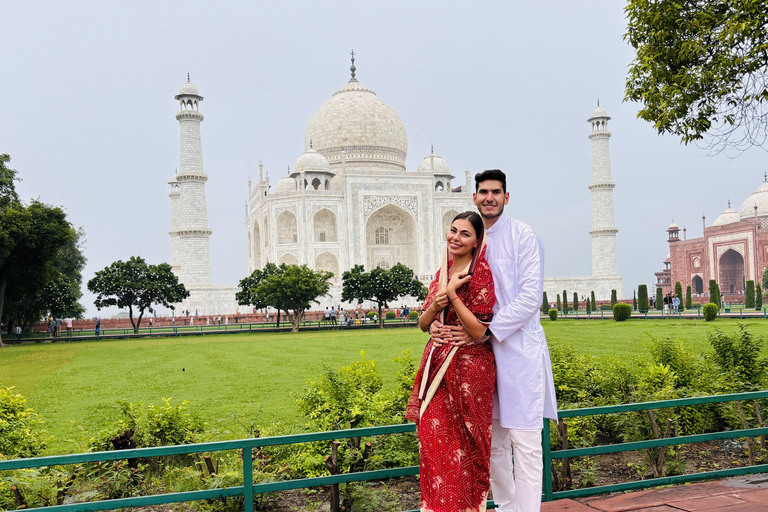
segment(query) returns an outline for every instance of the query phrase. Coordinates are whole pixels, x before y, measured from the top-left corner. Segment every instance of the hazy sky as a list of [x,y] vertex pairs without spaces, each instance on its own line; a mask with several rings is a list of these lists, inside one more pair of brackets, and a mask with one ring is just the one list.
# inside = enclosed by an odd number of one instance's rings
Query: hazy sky
[[[693,238],[702,236],[702,213],[710,225],[732,199],[735,210],[762,183],[766,153],[758,147],[733,160],[723,155],[711,157],[698,147],[681,145],[674,136],[657,136],[649,124],[636,118],[637,104],[623,103],[625,75],[634,52],[622,39],[626,25],[621,1],[377,2],[45,2],[0,0],[0,70],[0,153],[9,153],[23,181],[17,186],[22,196],[65,207],[72,223],[85,229],[87,239],[85,280],[115,260],[140,255],[153,264],[170,260],[168,181],[179,164],[178,104],[173,98],[189,74],[202,95],[202,135],[214,284],[235,284],[247,273],[244,216],[248,177],[257,180],[259,158],[275,184],[302,153],[304,129],[315,110],[348,82],[350,48],[356,51],[357,78],[399,113],[408,132],[407,168],[412,172],[433,144],[462,184],[465,167],[474,174],[489,167],[507,171],[511,198],[507,213],[532,225],[546,244],[546,276],[587,275],[591,274],[589,116],[598,99],[610,115],[611,149],[619,265],[628,297],[639,283],[651,284],[668,251],[665,229],[673,219]],[[97,313],[87,290],[83,299],[90,317]]]

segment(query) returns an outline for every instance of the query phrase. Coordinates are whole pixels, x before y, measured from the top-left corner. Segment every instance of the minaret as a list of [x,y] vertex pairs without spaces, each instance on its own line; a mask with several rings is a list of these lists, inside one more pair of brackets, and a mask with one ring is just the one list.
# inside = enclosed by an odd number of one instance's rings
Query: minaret
[[616,245],[616,235],[618,230],[615,226],[613,195],[613,190],[615,186],[611,179],[611,173],[609,149],[609,139],[611,135],[607,128],[609,117],[604,109],[600,107],[598,102],[598,106],[592,113],[588,120],[592,128],[589,138],[591,142],[591,157],[592,167],[591,182],[589,186],[592,197],[592,229],[588,232],[592,237],[592,276],[618,276]]
[[180,124],[180,167],[171,181],[171,220],[172,266],[180,281],[186,285],[211,285],[209,238],[212,232],[208,227],[205,193],[205,183],[208,179],[203,170],[203,165],[200,126],[204,116],[199,112],[199,104],[203,99],[198,90],[189,80],[190,76],[174,99],[179,100],[181,110],[175,115]]

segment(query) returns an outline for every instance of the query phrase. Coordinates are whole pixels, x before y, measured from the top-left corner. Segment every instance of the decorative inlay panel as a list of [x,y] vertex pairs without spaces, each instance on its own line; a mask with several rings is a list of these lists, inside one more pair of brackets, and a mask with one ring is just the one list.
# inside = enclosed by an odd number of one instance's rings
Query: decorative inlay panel
[[384,205],[391,204],[400,207],[409,212],[416,217],[418,216],[418,204],[416,196],[364,196],[364,204],[363,208],[365,217],[366,218],[375,210]]

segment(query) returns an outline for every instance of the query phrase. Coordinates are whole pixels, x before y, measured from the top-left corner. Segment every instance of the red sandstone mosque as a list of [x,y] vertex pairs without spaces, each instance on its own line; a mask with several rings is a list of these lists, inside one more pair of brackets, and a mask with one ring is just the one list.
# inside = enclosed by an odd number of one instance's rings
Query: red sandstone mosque
[[674,293],[674,285],[679,280],[685,293],[686,286],[691,285],[693,297],[709,297],[709,280],[717,280],[724,299],[728,302],[741,302],[747,280],[761,281],[764,270],[768,265],[768,172],[762,184],[741,206],[738,212],[731,208],[730,201],[726,210],[707,228],[705,216],[701,218],[704,226],[703,238],[687,239],[685,228],[680,238],[680,228],[673,222],[668,228],[669,253],[664,263],[665,269],[656,273],[657,287],[661,287],[664,294]]

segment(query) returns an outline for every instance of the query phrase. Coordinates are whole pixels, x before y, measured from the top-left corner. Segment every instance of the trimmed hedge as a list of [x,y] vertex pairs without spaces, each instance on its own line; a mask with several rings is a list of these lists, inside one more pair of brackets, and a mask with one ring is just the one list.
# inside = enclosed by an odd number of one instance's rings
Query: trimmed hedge
[[630,318],[632,310],[632,306],[628,304],[622,303],[616,303],[613,308],[614,320],[619,321],[624,321]]
[[412,320],[417,320],[419,315],[417,311],[411,311],[409,314],[409,318]]
[[548,313],[550,320],[554,321],[557,319],[558,315],[558,310],[554,308],[550,309],[549,309]]
[[385,318],[389,320],[397,318],[396,317],[396,313],[393,311],[387,311],[385,315]]
[[718,309],[719,309],[717,305],[713,303],[708,303],[703,306],[703,311],[704,317],[706,321],[710,321],[714,320],[717,316]]

